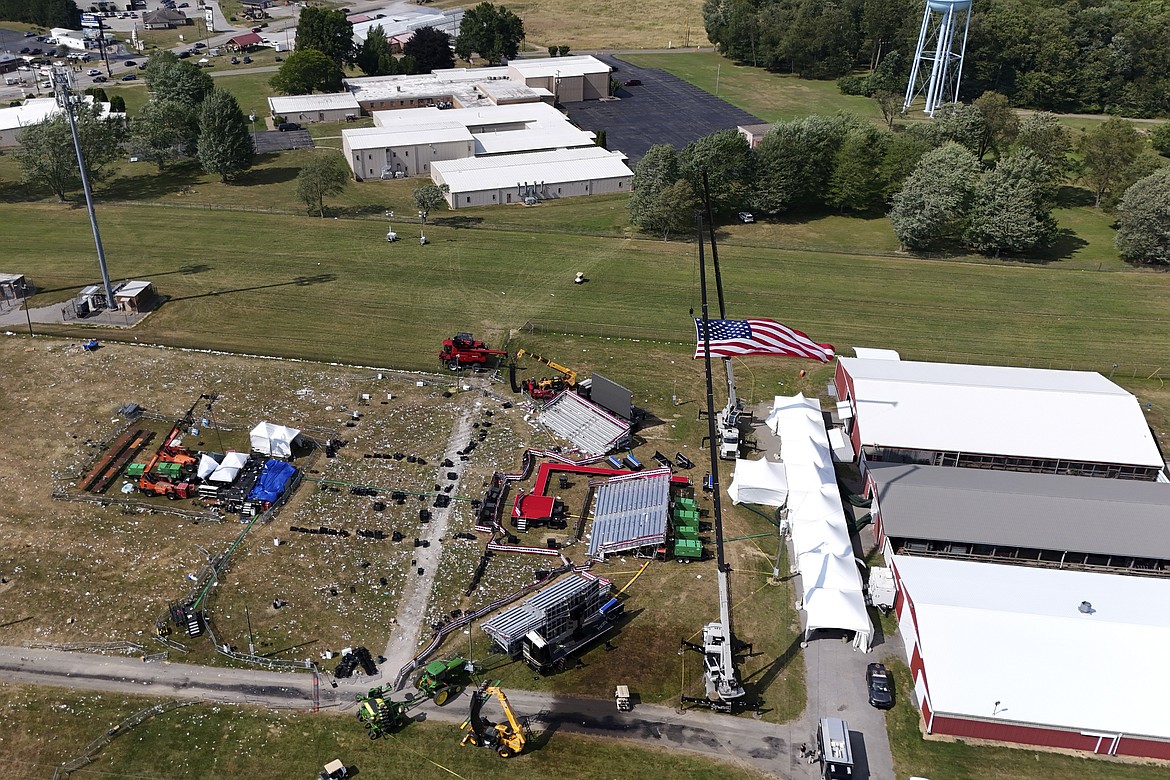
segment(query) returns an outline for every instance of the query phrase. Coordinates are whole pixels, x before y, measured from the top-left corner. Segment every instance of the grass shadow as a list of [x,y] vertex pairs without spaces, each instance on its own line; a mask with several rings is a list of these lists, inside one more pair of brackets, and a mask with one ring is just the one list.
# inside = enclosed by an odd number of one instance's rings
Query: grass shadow
[[334,282],[338,278],[336,274],[327,273],[308,277],[304,276],[288,281],[264,285],[258,285],[247,287],[212,291],[193,295],[176,297],[170,300],[176,301],[199,299],[209,297],[217,297],[222,295],[288,286],[308,286],[318,284]]
[[463,228],[470,228],[478,226],[484,221],[482,217],[458,216],[453,216],[449,217],[431,218],[430,223],[436,226],[442,227]]
[[178,193],[184,188],[196,184],[203,171],[194,160],[186,160],[159,171],[156,164],[145,162],[137,163],[135,167],[126,170],[142,171],[114,177],[100,189],[100,200],[151,200]]
[[[243,186],[266,185],[285,183],[294,180],[300,172],[300,167],[255,167],[236,179],[231,183],[236,186]],[[276,159],[277,155],[257,155],[256,164],[261,165],[269,160],[264,158]]]
[[1093,193],[1083,187],[1069,186],[1060,186],[1055,197],[1055,204],[1057,208],[1091,207],[1094,206],[1095,200]]
[[1088,246],[1088,241],[1080,237],[1072,229],[1062,228],[1057,231],[1050,245],[1032,257],[1011,257],[1010,259],[1026,263],[1047,263],[1071,258],[1076,252]]
[[784,651],[771,663],[754,672],[742,681],[745,688],[750,696],[758,700],[763,701],[762,695],[791,662],[799,651],[801,636],[798,634]]
[[386,206],[378,204],[359,204],[361,205],[342,206],[332,207],[326,206],[326,215],[343,218],[350,218],[354,219],[375,216],[380,217],[384,215],[386,210]]

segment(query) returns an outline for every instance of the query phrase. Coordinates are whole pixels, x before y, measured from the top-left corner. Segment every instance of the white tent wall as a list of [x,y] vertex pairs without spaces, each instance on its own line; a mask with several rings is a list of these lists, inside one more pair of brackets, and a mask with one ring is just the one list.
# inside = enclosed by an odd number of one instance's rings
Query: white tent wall
[[817,629],[836,629],[854,632],[854,646],[868,652],[873,631],[866,607],[861,575],[856,564],[848,525],[837,482],[830,443],[818,400],[797,396],[776,396],[766,424],[780,439],[781,452],[788,484],[787,525],[790,529],[795,565],[801,576],[803,596],[801,606],[805,613],[805,641]]
[[258,452],[276,457],[290,457],[293,442],[300,433],[299,430],[280,425],[276,425],[265,421],[254,427],[250,433],[252,449]]
[[731,483],[727,490],[733,504],[747,503],[778,507],[783,506],[788,498],[788,487],[784,463],[768,462],[763,459],[755,461],[744,459],[737,459]]

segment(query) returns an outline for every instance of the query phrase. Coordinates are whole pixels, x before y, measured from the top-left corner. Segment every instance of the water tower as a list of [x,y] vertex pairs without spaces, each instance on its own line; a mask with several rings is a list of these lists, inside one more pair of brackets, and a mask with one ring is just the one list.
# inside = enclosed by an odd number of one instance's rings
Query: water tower
[[[912,101],[925,92],[925,113],[932,116],[941,104],[957,102],[971,12],[971,0],[926,0],[920,32],[905,97],[903,111],[909,110]],[[961,26],[961,40],[956,47],[956,38]]]

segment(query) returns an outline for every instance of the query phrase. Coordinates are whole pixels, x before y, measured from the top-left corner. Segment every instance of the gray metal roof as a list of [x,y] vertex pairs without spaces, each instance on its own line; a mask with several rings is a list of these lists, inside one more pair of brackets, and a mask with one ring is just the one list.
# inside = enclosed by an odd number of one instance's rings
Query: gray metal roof
[[545,406],[537,418],[540,423],[572,442],[577,449],[591,455],[600,455],[609,452],[617,442],[629,433],[631,425],[569,390],[562,393]]
[[588,596],[591,588],[595,596],[608,590],[608,584],[603,581],[574,575],[561,579],[530,597],[526,601],[503,612],[481,624],[481,628],[492,637],[505,652],[512,653],[517,642],[531,630],[544,628],[551,616],[559,616],[561,606]]
[[662,473],[622,477],[602,483],[597,489],[596,505],[589,546],[589,556],[596,557],[664,542],[669,509],[670,471],[665,469]]
[[867,463],[868,471],[876,483],[882,524],[887,536],[1150,558],[1170,559],[1170,484],[1151,482],[989,470],[886,463]]

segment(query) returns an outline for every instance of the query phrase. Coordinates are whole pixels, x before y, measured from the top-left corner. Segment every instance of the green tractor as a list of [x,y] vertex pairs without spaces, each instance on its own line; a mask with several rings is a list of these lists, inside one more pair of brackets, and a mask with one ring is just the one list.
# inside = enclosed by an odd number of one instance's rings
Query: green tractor
[[415,686],[423,698],[430,698],[438,705],[442,705],[459,692],[465,680],[465,660],[459,657],[446,660],[433,661],[426,665],[415,680]]
[[376,739],[389,732],[401,728],[409,721],[407,713],[412,709],[425,701],[422,697],[399,702],[390,699],[390,692],[381,687],[372,688],[365,694],[358,694],[355,698],[359,705],[356,717],[365,725],[370,739]]

